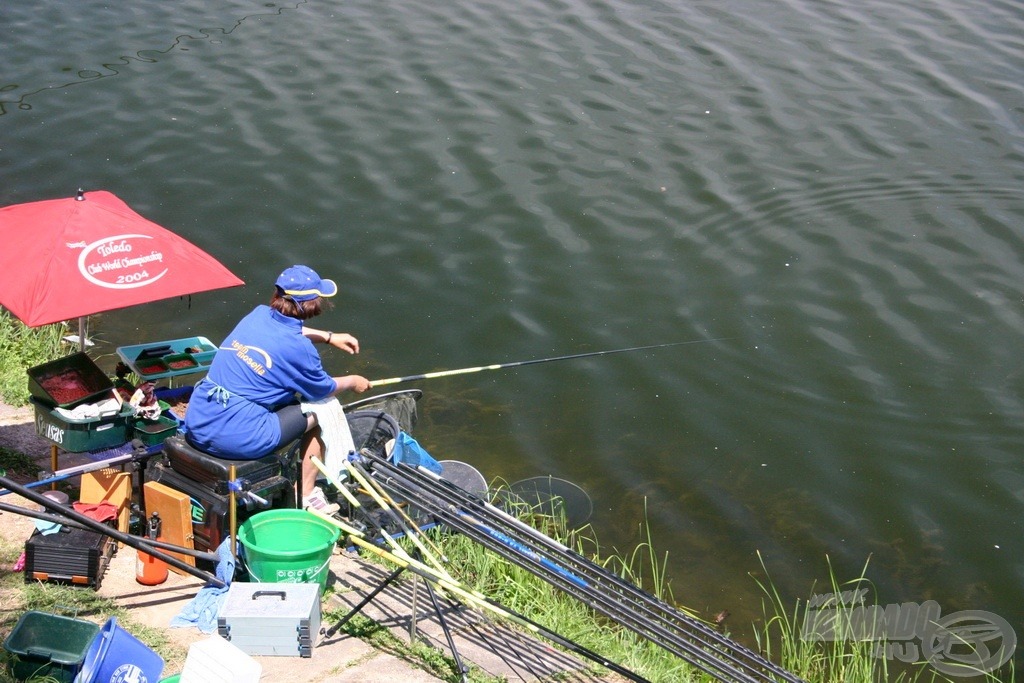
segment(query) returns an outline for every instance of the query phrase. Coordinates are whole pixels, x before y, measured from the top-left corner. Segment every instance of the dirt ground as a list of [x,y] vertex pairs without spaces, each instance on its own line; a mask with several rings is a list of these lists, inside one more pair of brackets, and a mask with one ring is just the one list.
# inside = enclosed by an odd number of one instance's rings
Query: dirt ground
[[31,407],[15,408],[0,401],[0,446],[29,455],[42,454],[48,454],[50,450],[50,443],[36,434],[34,422],[34,413]]

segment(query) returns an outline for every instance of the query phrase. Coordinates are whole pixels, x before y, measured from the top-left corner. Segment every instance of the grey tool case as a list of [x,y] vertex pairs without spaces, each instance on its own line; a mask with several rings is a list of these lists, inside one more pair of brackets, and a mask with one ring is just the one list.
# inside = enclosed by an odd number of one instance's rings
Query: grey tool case
[[249,655],[269,655],[311,657],[321,627],[321,607],[318,583],[245,583],[233,582],[229,588],[227,597],[218,614],[218,634]]

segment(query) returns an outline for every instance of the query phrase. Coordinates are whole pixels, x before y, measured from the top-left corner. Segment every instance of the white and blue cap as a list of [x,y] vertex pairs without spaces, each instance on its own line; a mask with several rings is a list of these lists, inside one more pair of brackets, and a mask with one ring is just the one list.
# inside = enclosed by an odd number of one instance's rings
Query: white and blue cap
[[312,269],[303,265],[295,265],[284,270],[280,275],[275,284],[286,295],[298,302],[308,301],[320,297],[334,297],[338,291],[337,285],[333,280],[322,278]]

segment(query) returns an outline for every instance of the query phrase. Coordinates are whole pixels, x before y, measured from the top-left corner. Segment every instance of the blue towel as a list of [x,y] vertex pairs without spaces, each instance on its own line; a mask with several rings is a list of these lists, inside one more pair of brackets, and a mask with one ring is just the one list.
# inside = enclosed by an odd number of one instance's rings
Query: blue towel
[[412,437],[407,432],[402,431],[397,439],[391,454],[392,461],[397,464],[404,462],[414,467],[421,466],[437,474],[442,473],[442,466]]
[[38,519],[36,519],[34,523],[36,528],[40,533],[42,535],[48,535],[59,532],[63,526],[60,523]]
[[226,584],[223,588],[210,583],[201,588],[197,594],[171,621],[170,627],[196,627],[204,633],[214,633],[217,629],[217,619],[220,608],[226,598],[229,587],[235,572],[235,561],[232,555],[229,537],[222,542],[217,550],[218,562],[215,575]]

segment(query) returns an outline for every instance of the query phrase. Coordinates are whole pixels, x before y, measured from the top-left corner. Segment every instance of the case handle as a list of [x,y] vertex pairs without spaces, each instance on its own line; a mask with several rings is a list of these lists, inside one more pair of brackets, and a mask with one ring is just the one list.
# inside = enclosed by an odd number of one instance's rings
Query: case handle
[[278,591],[260,590],[254,592],[251,599],[255,600],[260,597],[269,596],[279,596],[282,601],[286,600],[286,591]]

